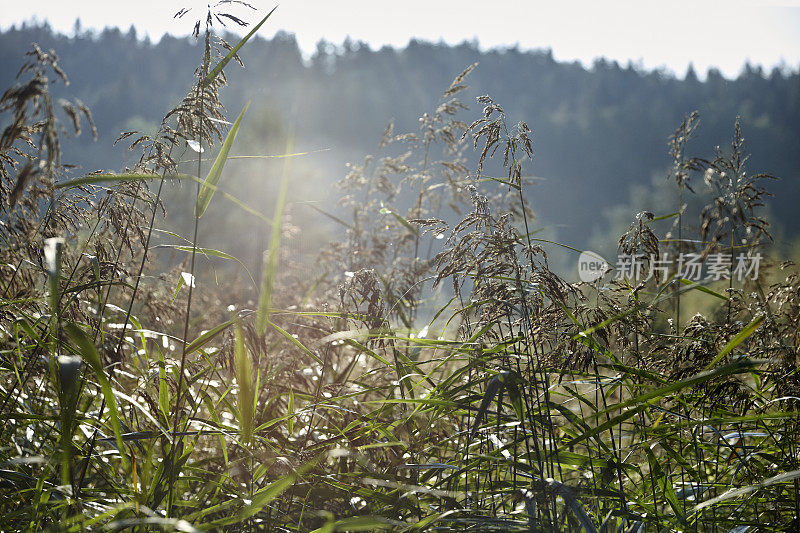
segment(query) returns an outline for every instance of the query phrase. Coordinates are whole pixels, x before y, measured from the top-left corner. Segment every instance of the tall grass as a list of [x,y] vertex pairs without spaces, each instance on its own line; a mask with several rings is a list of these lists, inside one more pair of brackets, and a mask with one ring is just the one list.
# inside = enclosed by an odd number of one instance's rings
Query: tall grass
[[[59,147],[59,117],[49,92],[50,74],[66,81],[54,53],[33,47],[17,84],[0,99],[0,111],[13,115],[0,140],[1,370],[0,522],[3,530],[80,530],[461,531],[702,531],[793,530],[798,521],[797,406],[800,397],[796,358],[800,328],[800,283],[792,264],[770,265],[739,283],[733,267],[714,284],[696,284],[672,267],[646,280],[603,278],[591,283],[569,283],[550,269],[546,253],[555,245],[539,238],[528,200],[534,135],[526,123],[510,124],[501,105],[484,95],[476,118],[458,98],[474,65],[457,76],[416,132],[397,134],[387,126],[377,155],[369,156],[340,182],[341,203],[315,207],[339,225],[345,238],[320,251],[320,278],[290,282],[284,216],[292,167],[286,165],[272,218],[238,201],[269,239],[257,309],[226,310],[217,295],[242,290],[225,277],[216,290],[195,266],[197,254],[239,261],[202,240],[202,215],[225,190],[225,170],[245,108],[226,131],[219,90],[225,82],[224,69],[272,11],[235,47],[216,38],[213,23],[244,21],[231,13],[210,10],[195,26],[202,59],[186,98],[167,114],[155,137],[123,133],[142,154],[137,166],[121,174],[96,173],[66,180]],[[670,142],[679,207],[638,215],[619,243],[621,253],[643,255],[646,269],[664,253],[765,253],[769,226],[760,214],[766,175],[749,173],[738,121],[730,149],[707,159],[686,157],[686,146],[699,121],[690,114]],[[159,245],[188,253],[188,259],[167,272],[155,271],[151,239],[157,232],[164,183],[175,180],[196,184],[193,237]],[[90,114],[79,101],[61,105],[75,135]],[[683,202],[689,193],[708,199],[707,208],[690,214]],[[197,160],[189,168],[174,155],[194,146]],[[220,143],[214,164],[205,170],[203,157]],[[685,318],[699,297],[708,312]]]

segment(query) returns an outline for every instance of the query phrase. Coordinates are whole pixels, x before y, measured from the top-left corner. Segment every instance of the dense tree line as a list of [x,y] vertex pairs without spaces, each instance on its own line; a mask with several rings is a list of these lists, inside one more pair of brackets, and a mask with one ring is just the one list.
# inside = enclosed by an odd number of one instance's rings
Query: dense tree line
[[[453,46],[411,40],[405,48],[372,50],[363,43],[348,40],[339,46],[321,41],[312,57],[304,60],[294,36],[280,31],[273,39],[255,39],[242,55],[247,69],[229,69],[229,84],[222,96],[232,114],[238,112],[245,100],[257,95],[250,118],[249,150],[279,150],[282,145],[266,138],[283,124],[291,123],[297,137],[297,149],[331,148],[313,159],[316,178],[326,187],[346,172],[344,164],[374,150],[389,119],[395,118],[397,132],[416,131],[418,116],[436,106],[437,99],[456,74],[474,61],[480,64],[467,81],[471,88],[464,102],[474,107],[474,96],[487,93],[503,105],[509,117],[525,121],[533,128],[535,174],[544,178],[531,196],[541,224],[558,224],[558,238],[578,244],[584,243],[600,212],[627,202],[632,184],[650,184],[654,176],[665,175],[670,163],[666,139],[688,111],[699,110],[702,124],[690,148],[694,155],[713,157],[715,145],[724,145],[731,139],[735,117],[740,116],[753,170],[769,172],[783,179],[769,186],[774,195],[769,209],[790,235],[800,231],[800,222],[793,214],[800,191],[800,72],[783,68],[765,72],[759,67],[745,66],[737,79],[727,79],[711,68],[702,82],[691,67],[682,79],[663,71],[646,71],[636,66],[598,59],[591,67],[556,61],[549,50],[525,51],[515,48],[480,51],[474,42]],[[32,41],[57,51],[72,83],[68,90],[92,109],[101,138],[94,144],[85,136],[66,146],[66,158],[90,171],[100,167],[119,169],[121,161],[132,161],[123,148],[110,146],[121,131],[153,129],[165,112],[183,97],[201,53],[193,41],[166,36],[156,43],[138,38],[135,30],[107,29],[100,33],[81,31],[78,23],[73,37],[55,34],[47,25],[12,28],[0,34],[0,87],[9,87]]]

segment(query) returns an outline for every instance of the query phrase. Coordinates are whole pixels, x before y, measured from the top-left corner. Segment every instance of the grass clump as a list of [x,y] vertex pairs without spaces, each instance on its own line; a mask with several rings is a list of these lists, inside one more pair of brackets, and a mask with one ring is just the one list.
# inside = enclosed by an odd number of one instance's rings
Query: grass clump
[[[497,531],[792,530],[798,517],[797,358],[800,283],[792,264],[768,265],[738,277],[739,263],[720,263],[710,285],[689,280],[684,264],[658,264],[665,253],[705,260],[739,252],[749,261],[763,252],[770,228],[760,214],[766,175],[748,175],[741,132],[737,123],[731,148],[709,160],[684,156],[698,117],[690,114],[669,143],[680,204],[668,214],[640,213],[618,247],[654,275],[640,279],[606,277],[571,284],[549,268],[547,247],[562,246],[540,239],[525,194],[532,186],[526,172],[534,155],[533,134],[526,122],[510,125],[501,105],[482,95],[477,119],[462,121],[469,108],[458,97],[474,64],[456,77],[433,111],[421,116],[419,132],[399,134],[387,126],[376,156],[369,156],[340,181],[341,204],[313,207],[340,225],[344,238],[321,250],[319,277],[289,283],[291,264],[280,243],[291,236],[283,215],[291,170],[287,163],[272,218],[255,211],[254,225],[271,235],[256,309],[225,307],[219,295],[242,290],[224,277],[215,290],[195,263],[198,254],[233,260],[202,239],[202,215],[224,185],[224,167],[246,107],[226,133],[219,91],[225,82],[224,68],[250,36],[234,47],[214,36],[213,22],[244,22],[220,3],[197,22],[195,35],[202,47],[202,61],[185,99],[168,113],[154,137],[123,133],[142,154],[135,168],[65,180],[59,145],[60,122],[49,94],[49,72],[66,81],[55,54],[33,47],[16,86],[3,94],[0,111],[13,115],[0,140],[2,295],[0,302],[0,411],[7,422],[0,429],[0,514],[4,530],[207,530],[336,531],[377,530]],[[163,186],[172,179],[196,184],[193,237],[166,246],[186,253],[186,260],[167,268],[152,255]],[[92,115],[78,102],[61,105],[75,135]],[[706,207],[692,216],[683,196],[697,194],[699,177],[708,189]],[[689,293],[704,298],[704,314],[687,315]],[[201,154],[218,143],[219,155],[208,170]],[[188,146],[197,160],[180,163]]]

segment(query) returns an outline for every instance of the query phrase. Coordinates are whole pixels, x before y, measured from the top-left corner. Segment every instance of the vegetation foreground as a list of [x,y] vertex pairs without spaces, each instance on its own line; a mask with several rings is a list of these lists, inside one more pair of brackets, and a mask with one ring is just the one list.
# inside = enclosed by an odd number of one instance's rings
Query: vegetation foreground
[[[341,180],[341,205],[312,207],[341,226],[346,237],[320,251],[318,276],[293,276],[308,269],[282,246],[296,235],[286,198],[292,179],[292,140],[287,141],[284,169],[270,217],[224,189],[224,167],[248,106],[229,123],[219,98],[227,64],[272,13],[266,15],[236,47],[215,37],[212,23],[245,23],[228,12],[210,11],[195,27],[203,58],[184,101],[167,113],[156,136],[122,133],[142,155],[137,166],[122,173],[67,178],[59,144],[67,123],[75,134],[94,127],[90,112],[80,101],[53,100],[48,86],[67,80],[54,54],[33,46],[13,86],[0,99],[5,127],[0,138],[0,433],[0,530],[33,530],[510,531],[796,531],[800,526],[797,349],[800,342],[800,280],[793,265],[766,254],[770,226],[760,215],[768,175],[747,173],[742,135],[737,122],[730,148],[705,159],[686,156],[685,147],[699,121],[690,113],[669,141],[678,203],[657,214],[641,212],[619,243],[621,254],[641,257],[649,278],[606,277],[570,284],[549,269],[546,250],[563,245],[540,240],[524,195],[533,150],[531,129],[523,122],[509,124],[501,106],[485,95],[477,118],[463,122],[468,107],[457,99],[474,64],[459,74],[415,133],[397,134],[388,126],[377,153]],[[214,200],[252,217],[254,231],[270,235],[261,275],[252,277],[240,261],[202,241],[202,216]],[[193,234],[155,245],[164,186],[174,181],[196,189]],[[685,278],[679,268],[656,268],[663,254],[691,254],[705,261],[723,255],[766,256],[757,275],[735,276],[736,262],[725,265],[710,285]],[[215,273],[200,264],[211,259],[228,264]],[[155,248],[182,258],[172,266]],[[249,310],[245,294],[259,294]]]

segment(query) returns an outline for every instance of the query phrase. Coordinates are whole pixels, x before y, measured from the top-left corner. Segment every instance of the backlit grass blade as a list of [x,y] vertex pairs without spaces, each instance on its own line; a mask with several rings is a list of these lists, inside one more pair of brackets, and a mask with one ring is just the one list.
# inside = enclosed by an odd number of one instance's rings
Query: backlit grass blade
[[[264,221],[271,226],[272,220],[229,193],[215,186],[208,183],[194,175],[184,174],[172,174],[165,177],[172,179],[179,179],[192,181],[209,188],[212,192],[217,192],[246,212]],[[154,228],[153,231],[156,231],[175,235],[167,231]],[[228,160],[236,158],[228,156]],[[191,242],[189,240],[184,238],[187,242]]]
[[435,513],[423,518],[411,526],[410,531],[419,531],[423,530],[427,528],[435,522],[448,516],[455,513],[455,510],[451,510],[441,513]]
[[204,87],[208,86],[224,68],[227,64],[238,52],[241,48],[260,28],[272,14],[276,10],[278,6],[276,5],[260,22],[253,27],[251,31],[236,44],[223,59],[220,60],[217,64],[204,78],[201,82],[201,86]]
[[159,381],[158,396],[158,401],[159,419],[164,425],[168,424],[170,409],[170,391],[168,385],[166,370],[166,363],[162,352],[158,349],[158,377]]
[[309,202],[303,202],[304,204],[334,221],[340,224],[349,229],[352,229],[352,225],[333,215],[321,209]]
[[[204,248],[198,247],[194,249],[198,253],[207,256],[213,256],[237,262],[244,269],[254,286],[255,286],[255,281],[246,265],[236,257],[225,252],[211,248]],[[152,247],[155,248],[167,248],[179,250],[188,253],[192,253],[193,249],[191,246],[164,244],[163,244]]]
[[380,214],[389,214],[393,216],[398,222],[412,233],[412,234],[416,235],[420,234],[418,228],[413,225],[407,220],[395,211],[389,208],[385,207],[381,207],[379,211]]
[[782,473],[764,480],[756,484],[727,491],[721,495],[710,499],[700,503],[695,506],[694,510],[697,511],[729,499],[734,498],[780,483],[786,483],[800,478],[800,470],[794,470],[788,472]]
[[166,518],[154,516],[148,517],[141,517],[121,519],[108,523],[105,529],[111,531],[121,531],[123,530],[134,531],[138,530],[140,526],[144,527],[152,525],[160,530],[171,530],[187,533],[200,533],[201,530],[195,528],[185,520],[172,518]]
[[202,216],[206,210],[213,196],[215,189],[210,186],[216,187],[221,177],[222,171],[227,160],[230,149],[236,137],[242,119],[250,103],[247,102],[229,131],[221,147],[220,151],[205,180],[198,195],[195,212],[198,218]]
[[293,388],[290,388],[287,409],[287,416],[289,416],[287,423],[287,427],[289,436],[292,436],[294,432],[294,416],[295,412],[294,407],[294,393]]
[[296,338],[279,326],[268,320],[267,321],[267,325],[268,325],[285,338],[315,360],[318,364],[322,365],[324,364],[321,358],[315,353],[308,348],[303,344]]
[[680,283],[681,283],[699,291],[709,294],[723,300],[728,301],[730,298],[718,292],[712,290],[704,286],[697,284],[697,283],[687,279],[679,279]]
[[312,531],[311,533],[322,533],[346,531],[351,532],[367,531],[371,532],[392,529],[396,529],[398,524],[397,521],[375,516],[356,516],[342,519],[332,522]]
[[[65,242],[63,238],[57,237],[53,237],[45,239],[43,249],[44,262],[48,283],[48,302],[50,310],[50,332],[57,332],[60,319],[60,310],[59,306],[60,296],[60,274],[62,253]],[[57,386],[56,379],[56,361],[55,357],[49,357],[49,369],[51,380],[54,386]],[[56,348],[57,338],[53,335],[49,341],[49,348],[52,355],[57,352]]]
[[258,513],[272,501],[288,489],[303,475],[319,463],[320,457],[317,457],[306,463],[295,470],[291,474],[286,475],[255,493],[250,504],[243,508],[241,512],[235,517],[229,520],[224,521],[218,525],[237,523],[247,519]]
[[654,478],[653,481],[657,484],[658,488],[662,493],[664,498],[671,508],[673,512],[679,519],[681,523],[685,522],[678,500],[671,481],[664,471],[658,459],[653,452],[651,446],[645,446],[644,450],[647,456],[650,468],[650,475]]
[[60,355],[58,359],[58,365],[59,405],[61,417],[61,431],[60,440],[62,447],[62,486],[70,483],[70,468],[72,457],[73,435],[75,428],[76,413],[80,389],[81,359],[77,356],[68,356]]
[[54,184],[54,189],[66,189],[86,185],[109,182],[118,182],[141,181],[161,179],[162,177],[166,179],[194,179],[194,176],[179,173],[162,175],[155,173],[122,173],[118,174],[112,173],[101,173],[97,174],[92,174]]
[[740,360],[711,371],[705,371],[627,400],[610,406],[606,409],[596,414],[596,419],[619,410],[622,413],[569,441],[558,450],[567,449],[579,442],[593,438],[620,423],[632,417],[653,403],[687,387],[693,387],[718,378],[751,371],[755,366],[763,361],[748,360],[744,361]]
[[732,339],[728,343],[710,363],[706,366],[704,370],[709,370],[727,355],[753,333],[760,326],[764,319],[764,314],[755,319],[743,329]]
[[189,354],[198,349],[232,325],[239,319],[237,318],[233,318],[216,326],[202,334],[189,344],[186,349],[186,353]]
[[[284,162],[280,187],[276,202],[269,247],[268,259],[264,269],[257,313],[257,330],[260,335],[265,333],[269,320],[269,309],[271,305],[278,260],[278,252],[280,247],[282,219],[288,190],[289,173],[291,158],[286,158]],[[287,138],[286,153],[292,153],[294,141],[292,132]]]
[[66,331],[78,347],[82,355],[95,374],[97,379],[101,386],[102,393],[109,408],[109,412],[117,446],[120,453],[120,457],[127,470],[127,460],[122,435],[120,420],[115,396],[104,370],[99,354],[95,347],[89,339],[79,327],[72,323],[70,323],[65,326]]
[[237,404],[239,416],[240,430],[240,437],[243,443],[248,444],[252,441],[253,429],[255,394],[253,380],[252,363],[247,349],[244,344],[243,333],[241,323],[237,321],[235,328],[235,343],[234,347],[235,367],[235,371],[238,387],[238,397]]

